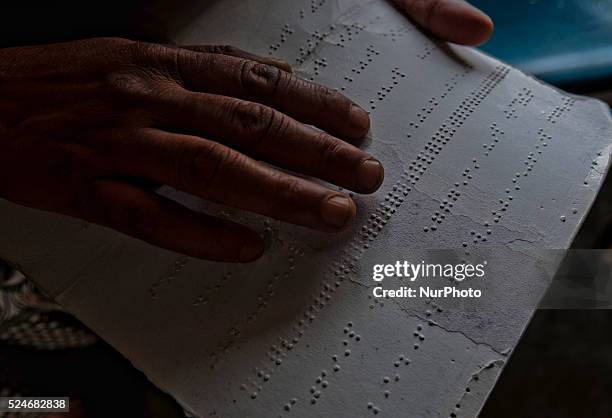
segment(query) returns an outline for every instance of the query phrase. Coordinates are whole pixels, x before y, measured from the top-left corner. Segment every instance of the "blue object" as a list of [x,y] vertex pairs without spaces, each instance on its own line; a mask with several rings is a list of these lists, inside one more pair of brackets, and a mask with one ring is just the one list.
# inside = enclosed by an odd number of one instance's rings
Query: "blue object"
[[612,0],[474,0],[470,2],[483,10],[495,21],[495,33],[489,42],[481,47],[482,50],[553,84],[582,86],[604,82],[612,88],[612,7]]

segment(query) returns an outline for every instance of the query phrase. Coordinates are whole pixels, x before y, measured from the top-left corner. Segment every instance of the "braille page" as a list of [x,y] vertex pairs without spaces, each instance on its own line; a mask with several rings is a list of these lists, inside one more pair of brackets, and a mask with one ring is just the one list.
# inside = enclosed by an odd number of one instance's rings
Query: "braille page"
[[[568,248],[595,198],[608,167],[612,130],[605,104],[564,94],[474,50],[431,41],[385,1],[338,1],[226,0],[199,5],[204,10],[182,10],[172,19],[175,42],[185,44],[228,43],[256,53],[274,55],[288,60],[302,77],[339,89],[371,112],[372,129],[363,147],[383,162],[387,176],[379,192],[369,196],[353,196],[358,206],[357,220],[342,234],[325,234],[209,204],[168,188],[162,192],[196,208],[248,224],[263,233],[269,249],[260,261],[246,265],[214,263],[184,257],[92,225],[2,202],[2,255],[20,267],[69,310],[133,362],[158,386],[174,396],[191,414],[199,416],[406,416],[421,417],[476,416],[549,283],[537,253],[544,248]],[[485,297],[476,302],[455,302],[442,298],[381,298],[373,296],[372,266],[406,260],[419,263],[428,249],[450,249],[474,263],[490,256],[484,284]],[[389,287],[403,283],[399,277],[383,281]],[[502,254],[518,252],[519,258]]]

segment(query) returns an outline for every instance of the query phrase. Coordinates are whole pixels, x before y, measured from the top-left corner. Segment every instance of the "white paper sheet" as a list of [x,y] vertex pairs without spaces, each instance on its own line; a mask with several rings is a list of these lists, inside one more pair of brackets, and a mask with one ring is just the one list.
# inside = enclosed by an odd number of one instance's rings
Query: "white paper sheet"
[[[193,260],[85,223],[0,201],[1,225],[0,255],[19,266],[68,309],[121,352],[194,415],[202,416],[367,416],[377,414],[421,417],[476,416],[548,283],[534,256],[540,248],[567,248],[594,199],[608,166],[612,132],[607,108],[600,102],[567,96],[475,50],[430,41],[386,1],[338,1],[223,0],[180,11],[170,20],[177,43],[223,43],[287,59],[302,76],[339,89],[371,111],[372,129],[365,147],[386,165],[386,180],[380,191],[371,196],[355,196],[359,213],[354,226],[340,235],[328,235],[225,209],[222,215],[251,224],[264,234],[270,247],[263,259],[251,265],[232,265]],[[379,300],[372,297],[371,265],[419,258],[421,249],[458,248],[467,257],[485,251],[519,250],[529,262],[496,262],[487,274],[488,299],[471,308],[447,308],[444,302],[425,300]],[[193,197],[166,189],[165,193],[202,210],[221,211]]]

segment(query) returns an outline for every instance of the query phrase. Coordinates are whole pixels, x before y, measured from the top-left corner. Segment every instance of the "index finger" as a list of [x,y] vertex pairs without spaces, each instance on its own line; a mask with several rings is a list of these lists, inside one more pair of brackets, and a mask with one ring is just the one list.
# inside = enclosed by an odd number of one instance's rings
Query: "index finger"
[[210,93],[242,99],[270,106],[302,122],[316,126],[340,138],[355,139],[362,139],[369,130],[370,122],[368,113],[358,105],[340,93],[328,88],[299,78],[274,66],[226,55],[193,52],[185,50],[172,50],[174,55],[169,65],[177,65],[184,87],[193,91]]

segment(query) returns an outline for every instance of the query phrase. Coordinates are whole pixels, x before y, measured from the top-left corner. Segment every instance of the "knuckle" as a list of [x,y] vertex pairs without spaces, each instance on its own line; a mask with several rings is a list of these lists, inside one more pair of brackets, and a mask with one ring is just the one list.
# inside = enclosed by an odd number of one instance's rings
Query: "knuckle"
[[249,93],[255,95],[269,96],[270,97],[274,95],[280,83],[284,76],[282,71],[276,67],[260,63],[253,61],[245,60],[242,67],[241,76],[241,83],[244,89]]
[[172,81],[181,84],[181,69],[186,65],[192,65],[192,61],[202,54],[198,54],[191,51],[179,48],[174,48],[159,44],[143,42],[133,42],[131,48],[130,60],[123,70],[136,75],[142,79],[148,81],[148,85],[152,88],[155,81],[163,82]]
[[339,93],[335,91],[325,87],[318,84],[312,84],[313,94],[316,101],[319,105],[324,111],[337,111],[337,109],[347,110],[348,111],[350,107],[350,101],[343,96]]
[[176,164],[176,170],[180,184],[188,186],[200,183],[203,179],[203,175],[205,171],[204,167],[209,164],[208,163],[211,151],[205,147],[185,147],[179,154]]
[[270,108],[256,103],[243,101],[237,101],[232,104],[229,111],[230,115],[230,122],[233,126],[237,126],[243,135],[251,139],[247,146],[255,146],[265,137],[269,134],[270,126],[276,117],[274,111]]
[[135,63],[150,63],[152,59],[155,59],[163,56],[167,48],[162,45],[153,43],[134,41],[133,40],[129,46],[131,61]]
[[275,195],[278,196],[275,209],[277,210],[290,209],[294,208],[300,200],[300,196],[302,195],[303,189],[301,181],[296,177],[281,173],[278,178],[276,191]]
[[173,80],[179,84],[184,86],[185,84],[183,77],[185,73],[189,73],[191,68],[197,70],[203,67],[210,54],[204,53],[199,53],[187,50],[177,48],[171,49],[166,48],[165,57],[162,61],[166,63],[163,70]]
[[343,145],[340,140],[338,140],[323,132],[321,132],[317,141],[319,145],[320,149],[320,159],[313,161],[317,168],[322,168],[324,169],[333,165],[336,161],[340,155],[343,148]]
[[188,188],[193,189],[194,187],[201,191],[209,189],[214,185],[221,169],[231,164],[231,150],[216,143],[210,143],[208,144],[199,146],[183,150],[179,158],[177,171],[179,176],[179,181]]
[[78,203],[78,216],[89,221],[107,226],[134,237],[148,241],[152,240],[156,237],[159,226],[154,208],[144,204],[139,200],[123,201],[118,202],[114,201],[114,195],[108,187],[107,183],[103,181],[94,181],[86,186]]
[[313,84],[312,83],[314,95],[323,103],[327,103],[331,100],[336,99],[340,95],[335,92],[319,84]]
[[138,46],[138,42],[119,37],[97,37],[99,38],[94,38],[77,41],[83,47],[87,49],[96,51],[103,54],[109,54],[113,57],[118,58],[119,62],[132,61],[134,53]]
[[108,94],[112,99],[116,99],[120,103],[126,101],[131,102],[138,101],[138,102],[150,99],[154,94],[154,89],[150,82],[141,74],[136,70],[122,70],[113,72],[107,75],[104,81],[103,86],[104,93]]
[[274,116],[270,121],[267,132],[268,137],[274,140],[278,140],[282,139],[287,136],[289,131],[290,131],[290,127],[294,127],[295,121],[284,114],[279,112],[274,112]]

